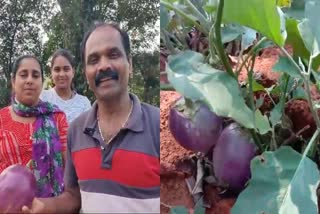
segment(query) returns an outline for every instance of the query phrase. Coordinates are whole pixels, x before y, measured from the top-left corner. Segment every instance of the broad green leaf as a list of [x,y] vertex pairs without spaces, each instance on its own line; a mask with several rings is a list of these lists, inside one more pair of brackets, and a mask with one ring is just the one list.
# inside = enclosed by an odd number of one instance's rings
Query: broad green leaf
[[293,0],[292,4],[290,8],[284,8],[282,9],[285,13],[287,17],[290,17],[295,19],[302,20],[304,17],[305,19],[305,0]]
[[312,54],[314,57],[318,55],[320,52],[319,47],[320,49],[320,30],[319,26],[320,14],[319,15],[320,7],[320,2],[318,1],[307,1],[305,7],[305,15],[309,22],[308,23],[310,27],[312,33],[314,37],[313,48],[313,54]]
[[245,30],[243,36],[242,34],[241,46],[242,50],[246,50],[248,47],[252,46],[254,42],[257,38],[256,31],[250,28],[246,27],[244,27]]
[[257,54],[262,50],[269,47],[274,46],[274,43],[272,41],[268,40],[263,40],[265,41],[262,41],[259,45],[254,47],[254,53]]
[[236,39],[243,33],[244,33],[244,28],[242,26],[235,24],[229,24],[225,26],[221,29],[222,44],[223,43],[227,43],[232,41]]
[[286,44],[288,44],[292,46],[293,50],[293,54],[294,56],[298,56],[303,58],[308,59],[310,55],[308,49],[307,49],[303,40],[300,34],[298,27],[298,21],[294,19],[290,18],[288,18],[286,22],[286,26],[287,34]]
[[316,164],[303,154],[303,156],[288,146],[284,146],[273,152],[268,151],[259,156],[255,157],[251,162],[251,168],[252,176],[246,189],[241,193],[232,209],[232,214],[257,213],[276,214],[288,214],[317,213],[317,202],[316,189],[320,179],[318,170]]
[[294,78],[298,78],[302,77],[302,75],[298,69],[294,66],[288,58],[289,57],[279,56],[279,60],[278,61],[273,67],[273,71],[281,72],[286,73],[289,75]]
[[223,12],[223,23],[237,23],[253,29],[259,32],[280,46],[284,45],[285,38],[282,34],[281,30],[281,26],[280,15],[276,5],[276,0],[239,0],[235,1],[231,0],[225,0]]
[[256,125],[256,126],[258,129],[259,133],[264,134],[268,133],[271,129],[270,125],[268,121],[268,117],[266,115],[262,115],[261,111],[258,108],[255,112],[255,116],[256,120],[255,119]]
[[304,43],[306,47],[309,51],[309,53],[312,53],[312,55],[317,55],[319,52],[319,50],[314,49],[316,43],[316,39],[315,38],[311,28],[310,27],[309,20],[305,20],[298,24],[298,28]]
[[188,98],[194,100],[199,100],[205,102],[213,112],[220,116],[233,118],[236,121],[247,128],[257,128],[261,134],[265,134],[268,121],[261,115],[256,115],[256,121],[253,120],[254,116],[254,112],[247,106],[240,92],[239,86],[236,80],[226,73],[226,72],[214,69],[209,64],[205,64],[203,55],[199,53],[188,50],[180,54],[168,58],[169,62],[167,66],[168,79],[172,85],[179,93]]
[[176,207],[172,207],[170,210],[170,213],[173,214],[187,214],[189,213],[187,208],[183,206],[174,206]]
[[[298,24],[297,23],[297,28],[299,35],[296,34],[296,31],[292,37],[295,38],[290,40],[292,41],[287,43],[293,46],[294,53],[294,57],[295,56],[303,57],[304,61],[308,62],[310,55],[311,52],[315,56],[316,56],[313,60],[312,67],[314,70],[318,70],[320,63],[320,56],[318,47],[312,45],[316,44],[315,39],[308,23],[310,21],[308,20],[303,20],[303,21]],[[289,25],[287,29],[291,29],[292,30],[294,26],[294,23],[293,25]],[[290,31],[288,36],[290,37]],[[302,42],[304,44],[301,44],[301,40]]]
[[162,5],[164,4],[160,4],[160,27],[161,29],[166,28],[169,23],[169,17],[168,12],[164,6]]

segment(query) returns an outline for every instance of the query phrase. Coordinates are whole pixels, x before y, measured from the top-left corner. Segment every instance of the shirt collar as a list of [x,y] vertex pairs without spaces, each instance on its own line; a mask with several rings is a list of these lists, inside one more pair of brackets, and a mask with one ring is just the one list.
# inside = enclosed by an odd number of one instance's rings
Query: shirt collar
[[[139,132],[143,131],[143,125],[144,127],[143,120],[142,116],[143,118],[141,103],[139,99],[136,95],[132,94],[129,94],[130,98],[131,99],[133,104],[132,111],[130,115],[127,123],[125,127],[123,128],[131,130],[135,132]],[[86,119],[84,123],[84,128],[83,132],[86,133],[86,132],[90,132],[91,129],[94,133],[94,131],[96,129],[97,123],[97,109],[98,105],[97,101],[95,101],[92,106],[91,108],[88,112]]]

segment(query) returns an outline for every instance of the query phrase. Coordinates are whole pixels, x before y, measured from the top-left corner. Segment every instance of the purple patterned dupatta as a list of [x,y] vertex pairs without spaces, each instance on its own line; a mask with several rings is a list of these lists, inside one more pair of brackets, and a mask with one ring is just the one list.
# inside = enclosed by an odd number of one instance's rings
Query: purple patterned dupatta
[[62,111],[57,106],[47,102],[39,101],[38,105],[33,107],[29,107],[19,103],[13,98],[12,101],[12,107],[15,113],[16,113],[20,116],[27,117],[37,117],[34,126],[32,149],[32,153],[31,170],[33,171],[37,181],[38,188],[37,197],[51,197],[60,195],[64,191],[63,172],[63,163],[60,138],[58,132],[55,121],[54,120],[53,113]]

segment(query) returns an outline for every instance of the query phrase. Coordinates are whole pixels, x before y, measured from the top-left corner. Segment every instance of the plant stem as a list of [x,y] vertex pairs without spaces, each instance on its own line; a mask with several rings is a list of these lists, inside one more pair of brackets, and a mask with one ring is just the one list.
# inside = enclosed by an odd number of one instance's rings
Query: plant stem
[[[255,62],[256,55],[254,54],[252,58],[252,63],[250,69],[246,72],[248,72],[249,88],[249,96],[251,109],[252,109],[254,113],[255,111],[254,97],[253,90],[253,69]],[[255,115],[254,117],[254,122],[255,120]]]
[[310,57],[308,70],[307,74],[303,75],[304,79],[303,77],[305,88],[305,90],[307,94],[307,98],[310,108],[310,110],[316,123],[318,129],[320,129],[320,122],[319,117],[316,110],[311,96],[311,92],[310,85],[309,86],[310,81],[311,67],[313,59],[314,58]]
[[161,0],[160,2],[169,9],[176,11],[179,15],[180,15],[186,20],[192,22],[193,25],[197,27],[198,30],[205,34],[205,36],[208,36],[208,32],[209,33],[207,29],[206,29],[200,24],[192,17],[187,14],[181,10],[177,8],[173,5],[166,1]]
[[259,45],[266,40],[268,39],[265,37],[264,37],[260,40],[258,40],[260,41],[256,43],[249,51],[245,59],[241,64],[239,69],[237,69],[237,74],[238,76],[241,71],[246,62],[248,61],[252,54]]
[[[223,47],[221,36],[221,26],[224,3],[224,0],[220,0],[219,3],[216,20],[213,26],[211,27],[209,35],[209,38],[210,44],[213,40],[216,46],[217,52],[225,68],[227,73],[234,78],[237,79],[236,76],[233,71]],[[213,46],[211,45],[210,45],[210,51],[214,51],[212,50]]]
[[284,105],[287,91],[287,89],[290,77],[289,75],[285,73],[284,75],[285,79],[285,85],[283,93],[281,96],[280,101],[280,105],[281,111],[283,114],[284,109]]
[[[317,111],[314,106],[314,105],[311,95],[311,90],[309,84],[309,78],[307,79],[308,78],[304,78],[304,84],[306,88],[305,89],[307,95],[307,99],[310,107],[310,110],[316,123],[318,130],[320,127],[320,121],[318,116]],[[307,76],[309,77],[309,75]]]
[[[253,120],[255,125],[255,107],[253,91],[253,69],[255,62],[255,54],[254,54],[252,59],[252,63],[249,69],[248,70],[249,88],[249,92],[250,106],[253,112]],[[265,151],[263,149],[263,148],[261,140],[259,136],[255,131],[251,129],[250,131],[255,143],[258,147],[261,152]]]

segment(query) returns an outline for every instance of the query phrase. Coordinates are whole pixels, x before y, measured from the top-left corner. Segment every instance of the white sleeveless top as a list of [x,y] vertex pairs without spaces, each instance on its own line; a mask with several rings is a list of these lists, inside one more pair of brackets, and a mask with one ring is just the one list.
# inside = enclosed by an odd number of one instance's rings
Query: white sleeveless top
[[55,88],[52,88],[48,90],[43,90],[40,95],[40,99],[44,101],[50,102],[58,106],[61,110],[65,112],[69,124],[77,117],[83,112],[86,111],[91,108],[91,104],[88,98],[82,95],[76,93],[72,98],[68,100],[64,100],[58,95],[54,89]]

